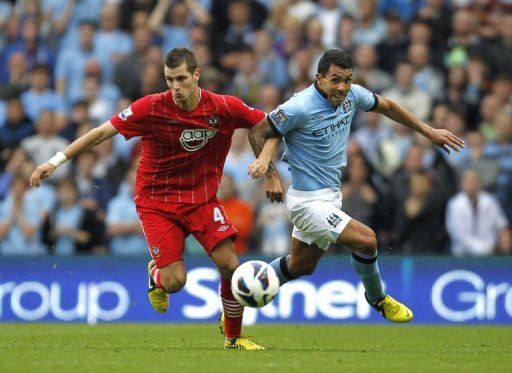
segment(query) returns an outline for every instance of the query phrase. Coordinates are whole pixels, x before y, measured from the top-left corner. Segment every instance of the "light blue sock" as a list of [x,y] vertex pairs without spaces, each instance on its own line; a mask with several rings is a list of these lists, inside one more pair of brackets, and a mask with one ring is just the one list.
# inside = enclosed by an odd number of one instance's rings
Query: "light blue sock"
[[278,257],[270,263],[270,265],[275,271],[278,277],[280,282],[280,286],[284,285],[286,283],[291,280],[295,279],[297,277],[292,276],[290,272],[289,271],[288,264],[290,255],[279,257]]
[[385,296],[383,289],[377,260],[377,256],[371,257],[364,256],[360,254],[353,253],[351,259],[351,263],[359,276],[365,288],[367,300],[373,305],[375,304]]

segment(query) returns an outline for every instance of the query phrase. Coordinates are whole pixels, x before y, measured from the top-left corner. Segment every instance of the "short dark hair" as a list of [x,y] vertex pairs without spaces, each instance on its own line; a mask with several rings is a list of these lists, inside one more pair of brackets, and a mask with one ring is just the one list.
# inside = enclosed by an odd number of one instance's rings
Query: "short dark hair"
[[191,51],[186,48],[175,48],[168,52],[164,59],[164,64],[169,68],[173,69],[178,67],[184,63],[186,63],[188,72],[194,73],[198,66],[195,56]]
[[325,76],[327,73],[331,65],[335,65],[341,68],[353,68],[352,60],[350,56],[346,51],[338,49],[330,49],[323,54],[318,64],[317,72]]

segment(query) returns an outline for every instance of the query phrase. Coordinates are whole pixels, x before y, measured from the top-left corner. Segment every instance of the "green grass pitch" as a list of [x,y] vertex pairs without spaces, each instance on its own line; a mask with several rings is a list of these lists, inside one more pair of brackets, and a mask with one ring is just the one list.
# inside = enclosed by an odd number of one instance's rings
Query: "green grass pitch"
[[135,324],[112,324],[91,326],[76,324],[0,324],[0,372],[74,372],[307,372],[431,372],[435,371],[454,372],[512,372],[512,326],[441,326],[387,325],[383,326],[363,325],[261,325],[245,328],[246,334],[266,347],[266,351],[245,351],[223,350],[223,338],[214,324],[175,325]]

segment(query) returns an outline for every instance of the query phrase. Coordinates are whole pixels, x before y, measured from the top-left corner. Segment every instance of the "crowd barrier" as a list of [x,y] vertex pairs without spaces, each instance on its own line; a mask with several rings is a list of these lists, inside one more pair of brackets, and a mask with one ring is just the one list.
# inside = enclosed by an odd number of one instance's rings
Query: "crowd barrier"
[[[26,257],[12,258],[0,257],[0,322],[82,322],[92,324],[100,322],[160,322],[183,323],[216,321],[220,313],[219,276],[209,259],[205,257],[186,257],[188,275],[186,287],[178,293],[171,295],[170,311],[159,315],[151,309],[147,299],[147,258],[93,257]],[[462,259],[443,257],[405,257],[383,256],[379,259],[381,273],[391,296],[403,301],[415,311],[415,323],[454,324],[512,324],[512,258],[497,257],[472,259]],[[351,266],[349,256],[329,256],[321,260],[314,275],[295,280],[283,286],[274,301],[262,309],[246,308],[244,319],[245,324],[266,323],[378,323],[386,322],[364,301],[364,290]],[[246,257],[240,260],[255,259]]]

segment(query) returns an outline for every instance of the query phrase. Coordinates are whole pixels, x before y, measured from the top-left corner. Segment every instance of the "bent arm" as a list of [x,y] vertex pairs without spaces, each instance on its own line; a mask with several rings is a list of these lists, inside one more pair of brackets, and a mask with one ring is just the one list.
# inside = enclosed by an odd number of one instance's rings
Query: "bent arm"
[[274,132],[266,118],[265,118],[252,127],[249,132],[249,141],[255,155],[264,167],[268,167],[268,172],[266,169],[263,173],[267,172],[267,177],[271,173],[278,173],[272,162],[272,160],[278,151],[281,139],[279,135]]

